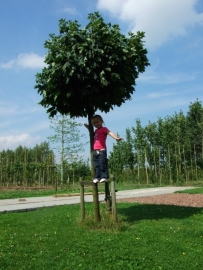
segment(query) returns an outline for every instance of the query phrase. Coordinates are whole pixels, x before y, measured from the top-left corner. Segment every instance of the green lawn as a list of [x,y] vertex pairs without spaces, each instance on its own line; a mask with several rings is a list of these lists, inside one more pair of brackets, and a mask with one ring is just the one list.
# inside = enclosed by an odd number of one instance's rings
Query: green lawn
[[36,211],[15,213],[10,213],[0,214],[0,269],[12,270],[19,269],[23,270],[34,269],[38,270],[49,269],[64,270],[68,269],[97,270],[121,270],[129,269],[136,270],[186,270],[203,269],[203,208],[184,207],[160,205],[147,205],[124,203],[118,203],[117,207],[119,215],[119,225],[115,225],[104,213],[105,204],[101,204],[101,208],[102,216],[107,218],[98,225],[91,221],[91,217],[93,210],[93,206],[90,202],[86,207],[88,219],[85,225],[81,225],[79,221],[80,211],[79,205],[72,205],[41,209]]
[[[57,192],[53,189],[47,189],[25,190],[8,190],[10,189],[4,190],[0,190],[0,199],[7,199],[22,198],[35,197],[48,196],[58,194],[69,194],[76,193],[80,192],[79,186],[78,188],[67,189],[59,190]],[[90,190],[91,189],[86,190],[89,192]]]
[[[80,187],[77,183],[74,188],[65,189],[61,190],[62,189],[57,190],[57,192],[53,189],[46,189],[26,190],[8,190],[10,189],[4,190],[0,189],[0,199],[7,199],[22,198],[35,197],[48,196],[56,194],[70,194],[75,193],[79,194],[80,192]],[[158,185],[153,184],[147,185],[138,185],[134,183],[126,182],[128,183],[116,183],[116,189],[119,190],[128,190],[135,189],[148,188],[160,186]],[[104,192],[104,184],[99,184],[99,190],[100,192]],[[92,188],[90,186],[89,188],[85,188],[85,192],[92,192]]]
[[[61,190],[62,189],[57,190],[57,192],[53,189],[44,189],[28,190],[24,189],[18,190],[8,190],[10,189],[4,190],[0,190],[0,199],[9,199],[20,198],[35,197],[48,196],[58,194],[72,194],[74,193],[79,194],[80,192],[80,187],[77,183],[74,188],[65,189]],[[139,188],[153,187],[151,186],[140,186],[130,183],[119,184],[121,183],[117,184],[116,185],[116,189],[121,190],[128,190]],[[100,192],[104,192],[105,188],[104,189],[105,185],[103,184],[99,184],[99,190]],[[92,188],[90,186],[89,188],[85,188],[85,192],[92,192]]]
[[175,192],[176,193],[180,193],[195,194],[203,194],[203,188],[201,187],[202,188],[198,188],[186,190]]

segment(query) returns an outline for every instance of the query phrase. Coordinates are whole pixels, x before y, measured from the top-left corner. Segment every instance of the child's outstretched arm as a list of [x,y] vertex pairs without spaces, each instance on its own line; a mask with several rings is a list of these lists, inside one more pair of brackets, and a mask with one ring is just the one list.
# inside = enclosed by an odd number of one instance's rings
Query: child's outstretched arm
[[113,138],[118,141],[124,140],[122,139],[124,138],[120,138],[116,136],[113,132],[109,131],[108,134]]

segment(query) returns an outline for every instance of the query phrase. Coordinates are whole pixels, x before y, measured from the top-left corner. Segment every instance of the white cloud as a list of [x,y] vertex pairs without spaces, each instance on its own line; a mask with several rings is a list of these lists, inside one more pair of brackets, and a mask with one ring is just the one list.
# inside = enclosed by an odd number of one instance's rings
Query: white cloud
[[12,68],[15,64],[15,62],[16,61],[12,60],[6,63],[0,63],[0,68],[3,69],[8,69]]
[[0,100],[0,116],[19,115],[23,115],[28,116],[26,115],[31,114],[42,111],[40,110],[42,109],[38,106],[30,106],[29,104],[27,105],[24,104],[20,106],[17,105],[12,102],[1,102]]
[[10,126],[10,122],[8,121],[4,121],[6,120],[2,121],[1,119],[0,124],[0,129],[4,130],[3,129],[5,130],[8,126],[9,127]]
[[169,74],[164,75],[163,80],[163,84],[175,84],[184,82],[193,81],[196,79],[196,75],[195,74],[179,73],[173,73],[175,74],[171,74],[167,75]]
[[78,14],[77,10],[74,8],[67,7],[63,9],[62,12],[68,13],[74,15]]
[[197,77],[195,73],[191,74],[192,73],[186,74],[188,73],[184,73],[178,72],[180,73],[162,74],[158,74],[155,72],[149,72],[145,75],[141,74],[137,81],[141,81],[149,83],[162,84],[166,85],[173,84],[181,83],[190,81],[194,81],[196,78]]
[[177,95],[179,93],[175,92],[167,91],[163,91],[161,92],[157,92],[149,93],[147,96],[147,98],[154,99],[165,97]]
[[38,143],[40,143],[40,136],[32,137],[28,134],[21,134],[19,135],[11,135],[3,137],[0,137],[0,151],[9,149],[14,150],[20,145],[24,147],[24,146],[28,147],[32,147],[36,145]]
[[15,105],[12,106],[12,105],[6,102],[4,102],[0,101],[0,115],[3,116],[11,115],[15,115],[18,110],[17,111],[17,106]]
[[109,12],[114,16],[118,17],[122,20],[128,22],[130,26],[130,30],[134,32],[140,31],[144,31],[146,34],[146,46],[153,49],[158,47],[171,38],[178,36],[186,35],[188,27],[192,26],[195,24],[199,24],[203,23],[203,13],[198,14],[195,9],[195,5],[198,0],[152,0],[154,1],[142,0],[98,0],[97,5],[98,9],[105,10]]
[[[172,89],[155,92],[150,92],[152,93],[147,94],[146,99],[159,99],[166,100],[165,97],[176,96],[175,98],[176,100],[179,98],[183,99],[184,100],[186,96],[187,100],[189,99],[187,98],[192,98],[192,99],[196,98],[196,96],[200,98],[200,100],[203,95],[202,96],[202,92],[200,89],[196,88],[192,88],[192,89],[188,87],[188,88],[182,90],[180,89]],[[160,103],[160,100],[159,101]]]
[[[191,101],[191,97],[182,97],[178,98],[177,96],[173,98],[164,98],[164,96],[163,95],[163,99],[159,100],[156,101],[157,103],[152,104],[150,109],[150,105],[149,104],[150,111],[154,112],[158,111],[160,115],[160,112],[165,110],[174,109],[174,111],[170,114],[172,115],[174,114],[176,109],[179,111],[185,106],[187,106],[188,107]],[[156,105],[158,106],[155,106]]]
[[42,133],[43,130],[47,130],[48,128],[49,132],[51,132],[50,129],[51,131],[50,126],[50,122],[47,118],[47,120],[38,121],[37,124],[34,124],[29,127],[26,127],[26,131],[31,133],[36,132],[34,133],[38,132],[36,133]]
[[17,58],[13,59],[6,63],[0,63],[0,69],[4,69],[19,68],[29,68],[33,69],[38,68],[42,68],[46,65],[44,62],[44,55],[43,57],[36,54],[32,52],[30,53],[22,53],[17,56]]
[[132,117],[134,121],[134,119],[138,118],[150,120],[154,121],[153,116],[154,113],[157,112],[157,117],[163,115],[167,110],[167,114],[171,115],[175,113],[175,111],[179,111],[183,109],[188,109],[190,102],[194,102],[198,97],[201,101],[203,97],[202,90],[194,88],[187,87],[189,88],[179,89],[170,88],[167,90],[160,91],[154,92],[155,91],[150,92],[150,91],[145,92],[145,89],[141,94],[140,91],[134,93],[131,101],[127,101],[120,107],[114,107],[114,109],[107,114],[98,111],[97,113],[102,115],[105,123],[107,122],[108,127],[111,128],[108,124],[109,122],[114,128],[114,124],[118,129],[118,124],[120,120],[125,126],[128,122],[131,126],[133,122]]

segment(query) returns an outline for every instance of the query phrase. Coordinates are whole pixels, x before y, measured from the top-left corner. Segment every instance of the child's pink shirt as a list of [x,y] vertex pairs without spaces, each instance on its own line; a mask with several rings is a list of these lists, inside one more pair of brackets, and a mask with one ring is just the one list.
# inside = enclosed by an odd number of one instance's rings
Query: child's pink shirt
[[106,127],[102,127],[100,128],[99,128],[95,130],[94,139],[94,147],[93,145],[94,150],[106,149],[106,139],[107,135],[109,132],[109,131]]

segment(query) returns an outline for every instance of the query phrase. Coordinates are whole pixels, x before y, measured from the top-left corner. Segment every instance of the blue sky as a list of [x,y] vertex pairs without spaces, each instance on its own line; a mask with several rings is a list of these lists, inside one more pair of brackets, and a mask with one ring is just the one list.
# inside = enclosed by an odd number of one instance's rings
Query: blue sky
[[[82,26],[86,26],[88,13],[99,11],[106,21],[119,24],[122,32],[126,35],[128,31],[145,31],[146,48],[148,49],[148,57],[151,64],[136,82],[136,90],[131,100],[107,114],[102,113],[106,126],[112,131],[125,138],[125,128],[131,128],[135,123],[135,119],[140,118],[142,125],[155,121],[160,117],[171,115],[181,110],[186,114],[190,103],[198,99],[203,102],[203,0],[197,0],[99,0],[0,0],[1,7],[0,12],[0,136],[0,149],[14,149],[21,144],[23,146],[32,147],[41,142],[45,141],[53,132],[50,128],[50,123],[45,109],[38,104],[41,98],[34,87],[36,73],[41,71],[44,65],[43,61],[46,51],[43,46],[50,33],[58,34],[58,20],[62,18],[69,20],[78,20]],[[108,150],[111,150],[114,140],[109,136],[108,141]],[[89,154],[88,145],[85,149],[85,157]],[[77,119],[80,123],[85,123],[87,119]],[[82,133],[87,133],[86,128],[81,128]]]

